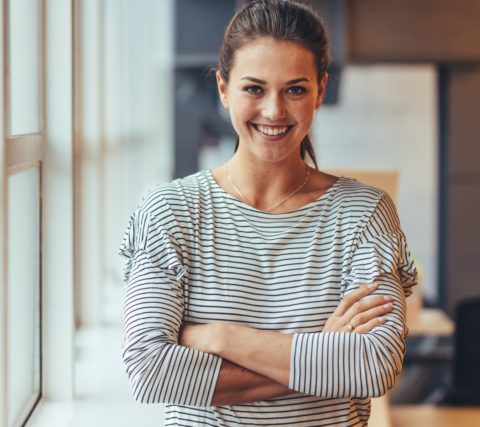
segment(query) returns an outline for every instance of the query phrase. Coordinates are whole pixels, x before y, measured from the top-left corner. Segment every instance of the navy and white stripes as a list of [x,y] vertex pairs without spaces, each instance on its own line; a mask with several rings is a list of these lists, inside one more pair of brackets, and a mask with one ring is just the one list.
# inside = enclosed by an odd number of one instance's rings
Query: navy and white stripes
[[[205,171],[154,189],[133,214],[121,247],[121,254],[127,257],[125,270],[126,286],[124,355],[125,365],[137,400],[148,403],[167,403],[166,426],[258,426],[262,425],[309,426],[344,426],[365,425],[368,419],[371,397],[382,394],[391,387],[402,365],[405,333],[405,297],[416,280],[416,273],[393,204],[388,196],[381,191],[342,177],[319,199],[293,212],[282,214],[270,214],[258,211],[235,199],[218,186],[210,172]],[[221,363],[218,357],[179,346],[176,339],[182,322],[199,323],[222,322],[236,323],[256,328],[295,333],[292,348],[290,386],[297,394],[249,404],[217,407],[210,406]],[[385,324],[364,335],[343,333],[323,333],[322,328],[344,295],[362,283],[375,281],[380,284],[375,293],[394,296],[394,308]]]

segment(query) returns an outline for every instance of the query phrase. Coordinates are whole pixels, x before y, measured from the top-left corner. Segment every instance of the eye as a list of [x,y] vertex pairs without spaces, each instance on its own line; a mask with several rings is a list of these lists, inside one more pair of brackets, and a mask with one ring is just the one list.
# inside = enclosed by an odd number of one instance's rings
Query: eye
[[299,95],[303,94],[307,92],[307,90],[305,87],[301,86],[291,86],[293,87],[289,87],[287,90],[288,93],[294,95]]
[[249,94],[252,95],[258,95],[262,93],[263,91],[263,89],[259,86],[248,86],[243,89],[243,90]]

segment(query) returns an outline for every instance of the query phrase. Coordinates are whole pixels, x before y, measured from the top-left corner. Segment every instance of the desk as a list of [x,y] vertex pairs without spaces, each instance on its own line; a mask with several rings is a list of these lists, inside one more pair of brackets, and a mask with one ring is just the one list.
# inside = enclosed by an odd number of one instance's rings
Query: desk
[[407,323],[409,330],[409,336],[417,336],[421,335],[430,336],[449,336],[453,335],[455,327],[454,322],[450,319],[446,313],[439,309],[429,308],[422,308],[408,316],[407,317]]
[[475,427],[480,426],[480,407],[448,407],[429,405],[399,405],[397,406],[391,406],[391,414],[393,421],[393,427],[410,427],[414,426],[429,427]]

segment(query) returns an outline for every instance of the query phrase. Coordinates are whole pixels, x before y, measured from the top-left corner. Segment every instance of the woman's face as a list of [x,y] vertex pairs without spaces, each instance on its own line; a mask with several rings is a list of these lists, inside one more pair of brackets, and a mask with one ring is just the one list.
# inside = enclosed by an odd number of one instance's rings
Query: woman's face
[[295,43],[286,41],[279,41],[269,37],[264,37],[247,44],[236,52],[228,83],[217,72],[217,81],[222,103],[229,110],[232,122],[240,140],[239,151],[247,152],[262,161],[275,162],[299,157],[301,142],[310,129],[315,111],[321,105],[327,79],[326,75],[318,82],[314,56],[310,51]]

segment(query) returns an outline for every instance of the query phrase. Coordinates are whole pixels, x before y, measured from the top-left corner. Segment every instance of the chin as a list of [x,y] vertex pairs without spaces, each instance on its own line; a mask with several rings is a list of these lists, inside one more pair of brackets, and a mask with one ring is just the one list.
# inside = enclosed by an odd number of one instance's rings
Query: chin
[[291,160],[295,157],[299,156],[300,148],[294,150],[286,152],[285,151],[279,152],[266,151],[254,153],[255,157],[265,162],[274,164],[283,162]]

